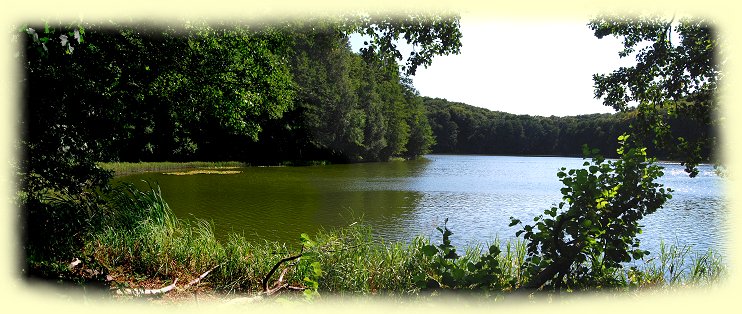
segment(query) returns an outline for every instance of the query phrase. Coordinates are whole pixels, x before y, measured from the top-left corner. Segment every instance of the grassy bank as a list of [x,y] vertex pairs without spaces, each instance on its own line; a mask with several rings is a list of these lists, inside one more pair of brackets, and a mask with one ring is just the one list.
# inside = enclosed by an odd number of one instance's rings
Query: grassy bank
[[[279,260],[299,253],[301,244],[299,234],[294,245],[271,242],[250,243],[241,236],[234,235],[223,243],[217,241],[209,224],[204,222],[187,223],[174,217],[165,202],[156,191],[140,192],[130,188],[127,193],[114,200],[123,214],[111,218],[111,222],[87,244],[85,251],[91,259],[109,271],[113,277],[125,282],[133,278],[156,278],[166,282],[178,277],[181,282],[190,281],[200,274],[218,265],[205,281],[213,289],[224,292],[256,292],[261,290],[262,280]],[[429,260],[418,251],[428,241],[419,237],[408,243],[390,243],[378,242],[372,237],[370,229],[359,224],[346,228],[323,231],[305,239],[310,245],[304,250],[302,260],[288,271],[285,281],[293,285],[306,285],[304,278],[313,276],[315,269],[311,263],[318,262],[321,267],[321,277],[317,281],[319,290],[332,293],[383,293],[402,294],[416,291],[415,284],[418,274],[431,271]]]
[[[233,235],[226,241],[217,241],[210,225],[204,221],[188,222],[176,218],[156,189],[141,191],[128,187],[120,190],[109,199],[115,210],[110,210],[103,228],[90,236],[83,251],[86,261],[104,270],[121,287],[160,287],[172,283],[177,277],[180,283],[189,282],[209,270],[213,270],[199,284],[202,289],[225,293],[244,293],[253,294],[262,291],[262,281],[275,265],[282,259],[302,253],[302,257],[283,264],[268,282],[274,283],[285,268],[284,283],[296,287],[302,287],[334,295],[436,295],[445,287],[445,274],[448,270],[455,276],[474,276],[474,271],[466,270],[469,263],[475,265],[487,262],[481,253],[486,246],[467,247],[457,260],[444,260],[425,252],[431,243],[429,239],[418,237],[409,242],[381,242],[373,237],[370,228],[361,224],[355,224],[344,228],[321,231],[313,235],[297,235],[297,243],[251,242],[240,236]],[[619,279],[620,285],[610,287],[611,291],[657,287],[701,286],[713,284],[722,278],[726,268],[716,254],[692,255],[689,248],[663,246],[657,257],[640,266],[628,268],[612,273],[610,277]],[[528,272],[522,267],[525,255],[525,245],[521,243],[505,243],[495,257],[498,268],[487,285],[456,286],[457,291],[480,291],[487,295],[503,296],[519,287],[528,280]]]

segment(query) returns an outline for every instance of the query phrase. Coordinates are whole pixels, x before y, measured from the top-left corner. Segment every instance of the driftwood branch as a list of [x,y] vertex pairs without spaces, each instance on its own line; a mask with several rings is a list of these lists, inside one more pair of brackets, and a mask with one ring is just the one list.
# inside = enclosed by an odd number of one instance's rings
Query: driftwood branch
[[[270,279],[282,264],[294,260],[298,260],[303,256],[304,246],[302,246],[299,254],[282,259],[276,263],[264,278],[262,282],[263,293],[267,295],[271,295],[277,292],[281,289],[285,288],[291,290],[298,291],[302,291],[307,289],[304,287],[296,286],[292,286],[282,281],[289,268],[284,268],[280,275],[278,279],[273,285],[273,288],[269,287],[269,283]],[[329,243],[324,246],[318,249],[321,250],[325,250],[329,252],[334,252],[357,248],[358,247],[366,244],[364,243],[344,248],[340,250],[327,250],[325,248],[332,244]]]
[[284,268],[281,274],[276,282],[273,287],[269,289],[264,291],[266,295],[271,295],[279,291],[279,290],[288,286],[288,284],[284,284],[283,281],[284,277],[288,270],[288,268]]
[[198,277],[188,283],[184,286],[184,289],[187,289],[191,286],[198,283],[201,280],[206,277],[209,273],[221,265],[216,265],[218,266],[215,266],[205,272]]
[[158,289],[144,289],[140,288],[126,289],[121,289],[117,291],[117,294],[128,295],[138,296],[147,295],[154,295],[163,294],[175,289],[178,279],[177,277],[171,285]]
[[297,291],[302,291],[306,290],[306,287],[302,287],[296,286],[286,285],[285,288],[290,290]]
[[[142,296],[149,295],[157,295],[166,293],[175,289],[179,278],[175,278],[172,284],[169,285],[162,288],[156,289],[130,288],[117,290],[116,293],[120,295]],[[193,285],[199,282],[220,265],[217,265],[210,269],[205,272],[193,280],[187,283],[182,289],[188,289]]]

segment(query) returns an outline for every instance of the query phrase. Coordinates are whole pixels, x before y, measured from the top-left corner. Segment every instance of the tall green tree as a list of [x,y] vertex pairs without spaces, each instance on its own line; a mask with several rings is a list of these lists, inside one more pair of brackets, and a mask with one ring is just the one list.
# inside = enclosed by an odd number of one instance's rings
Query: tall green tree
[[409,138],[403,152],[403,156],[410,159],[419,157],[430,152],[432,147],[435,143],[435,139],[433,135],[432,129],[428,121],[423,101],[418,92],[412,87],[411,82],[402,80],[405,100],[407,105],[406,112],[406,121],[409,128]]
[[366,123],[366,117],[359,106],[357,90],[360,83],[354,73],[360,71],[360,58],[350,52],[347,39],[333,24],[315,24],[298,29],[294,37],[294,53],[292,61],[293,75],[297,92],[295,109],[300,111],[302,117],[299,127],[309,136],[307,140],[314,146],[328,151],[331,156],[346,156],[352,160],[361,150],[365,139],[364,134]]
[[[717,136],[710,126],[716,123],[714,116],[718,108],[716,93],[722,73],[718,56],[719,42],[713,27],[709,21],[693,18],[683,18],[678,21],[657,16],[624,17],[602,16],[592,20],[588,25],[598,38],[613,36],[622,40],[623,50],[618,53],[620,57],[634,56],[637,62],[634,66],[620,68],[608,74],[597,74],[593,77],[595,84],[595,97],[603,99],[604,104],[620,111],[626,111],[636,105],[637,116],[633,130],[639,136],[670,152],[685,163],[687,172],[694,177],[697,173],[696,165],[704,160],[702,153],[716,146]],[[681,118],[694,126],[700,136],[695,140],[690,140],[669,127],[668,120]]]
[[[363,161],[386,160],[394,156],[414,157],[427,150],[432,142],[426,127],[421,124],[424,109],[409,91],[412,86],[404,82],[407,78],[393,56],[397,48],[393,45],[376,46],[372,43],[362,49],[360,54],[352,53],[348,41],[348,35],[355,32],[378,35],[389,31],[389,24],[379,27],[370,21],[318,19],[295,24],[292,28],[294,47],[292,66],[297,94],[295,110],[302,116],[296,135],[304,134],[315,148],[326,151],[331,159],[350,161]],[[426,30],[400,28],[397,32],[422,32]],[[413,146],[408,145],[413,130],[416,137]],[[422,44],[425,40],[417,39],[417,44]],[[384,19],[373,19],[377,24]],[[439,25],[429,25],[429,27],[442,27]],[[393,41],[402,40],[402,35]]]

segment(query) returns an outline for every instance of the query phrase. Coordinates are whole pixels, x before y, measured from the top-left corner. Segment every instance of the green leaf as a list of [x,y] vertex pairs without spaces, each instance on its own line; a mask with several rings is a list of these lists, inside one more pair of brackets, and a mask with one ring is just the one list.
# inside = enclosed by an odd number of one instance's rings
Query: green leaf
[[431,257],[435,256],[438,252],[438,248],[432,245],[424,245],[421,249],[421,250],[425,256]]
[[456,250],[451,250],[443,257],[446,259],[454,259],[454,260],[458,258],[460,256],[454,251]]
[[553,217],[555,217],[557,212],[557,208],[553,207],[552,208],[545,210],[545,213],[550,216]]
[[309,265],[312,267],[313,273],[315,277],[322,277],[323,273],[320,262],[314,262]]
[[307,286],[311,289],[316,290],[318,287],[318,282],[308,277],[304,277],[303,281],[306,286]]
[[458,268],[454,268],[451,273],[454,280],[455,281],[459,282],[460,281],[465,277],[466,273],[463,269]]
[[315,242],[311,240],[307,233],[303,233],[300,235],[300,239],[302,243],[305,247],[310,248],[314,246],[315,244]]
[[499,255],[501,251],[499,247],[500,246],[495,245],[491,245],[489,248],[489,254],[494,256]]

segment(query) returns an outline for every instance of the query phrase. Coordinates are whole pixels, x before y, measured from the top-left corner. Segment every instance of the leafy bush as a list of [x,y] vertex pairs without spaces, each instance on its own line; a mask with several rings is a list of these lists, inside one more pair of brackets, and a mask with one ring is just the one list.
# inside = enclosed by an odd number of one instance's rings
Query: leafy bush
[[[563,201],[534,218],[534,225],[524,225],[517,235],[523,235],[527,241],[528,255],[526,262],[530,279],[527,288],[539,288],[546,286],[556,289],[565,287],[572,289],[620,284],[614,273],[622,267],[622,263],[641,258],[650,252],[638,248],[641,241],[636,237],[641,231],[640,220],[646,215],[653,213],[669,199],[671,190],[654,181],[663,175],[662,168],[654,163],[654,159],[647,157],[646,148],[632,147],[628,134],[618,137],[620,147],[617,151],[620,158],[614,161],[607,160],[597,154],[597,150],[583,149],[585,154],[593,157],[584,163],[582,169],[561,169],[557,174],[564,186],[561,190]],[[511,227],[522,222],[511,217]]]
[[472,253],[479,250],[470,250],[463,256],[459,256],[454,246],[451,245],[450,237],[453,233],[446,226],[448,219],[446,219],[442,228],[436,227],[442,236],[442,243],[437,246],[429,244],[422,246],[421,253],[431,259],[430,266],[433,271],[429,274],[418,274],[416,283],[419,288],[435,288],[439,287],[457,289],[512,290],[518,283],[518,277],[513,276],[511,272],[506,271],[507,263],[512,260],[512,255],[508,254],[504,260],[501,255],[501,250],[498,243],[491,244],[486,253],[480,255]]

